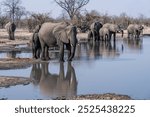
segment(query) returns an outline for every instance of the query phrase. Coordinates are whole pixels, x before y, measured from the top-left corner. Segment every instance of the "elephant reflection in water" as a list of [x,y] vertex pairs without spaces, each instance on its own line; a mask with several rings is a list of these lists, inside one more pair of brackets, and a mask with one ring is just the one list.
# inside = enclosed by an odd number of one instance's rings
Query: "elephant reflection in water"
[[79,60],[80,59],[86,56],[86,59],[89,60],[91,58],[96,59],[104,57],[107,58],[114,58],[119,56],[120,55],[119,48],[116,47],[116,42],[106,41],[107,42],[102,41],[100,42],[96,42],[88,41],[90,42],[79,44],[81,45],[77,46],[77,51],[76,56]]
[[102,56],[103,57],[110,58],[114,58],[119,56],[120,55],[119,50],[118,48],[117,50],[116,43],[108,42],[104,43],[106,42],[102,43],[101,42],[100,48],[100,52]]
[[65,96],[66,97],[71,97],[76,95],[77,91],[77,83],[75,71],[72,65],[71,66],[71,62],[68,62],[67,67],[67,72],[65,76],[64,63],[62,62],[60,62],[60,69],[59,74],[53,74],[49,72],[48,67],[49,63],[45,62],[37,65],[33,65],[32,71],[31,74],[31,79],[35,80],[34,81],[34,84],[38,84],[42,93],[45,95],[49,96],[53,98]]
[[119,56],[119,51],[116,47],[116,43],[113,43],[109,41],[107,42],[93,43],[88,43],[89,47],[89,54],[88,52],[89,57],[93,57],[96,58],[100,57],[113,58]]
[[124,44],[128,46],[128,48],[134,50],[138,51],[142,50],[143,46],[143,42],[142,39],[131,39],[129,40],[124,40]]
[[95,59],[101,56],[100,49],[100,43],[92,42],[94,43],[90,42],[89,41],[88,46],[89,51],[86,52],[88,52],[87,55],[91,58],[95,58]]
[[20,51],[11,51],[6,53],[7,58],[16,58],[18,53],[19,54],[22,52]]

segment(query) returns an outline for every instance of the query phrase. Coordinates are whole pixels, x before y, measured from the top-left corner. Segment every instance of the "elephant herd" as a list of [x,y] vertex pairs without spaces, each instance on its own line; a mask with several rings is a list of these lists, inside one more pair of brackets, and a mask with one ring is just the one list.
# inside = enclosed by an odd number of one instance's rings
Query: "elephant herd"
[[[59,46],[60,50],[59,54],[60,56],[60,61],[64,61],[64,51],[65,49],[68,50],[68,61],[71,61],[73,58],[75,54],[76,46],[78,42],[77,35],[77,30],[76,26],[73,25],[68,23],[69,22],[65,22],[55,23],[47,22],[45,23],[36,27],[32,37],[32,41],[33,57],[37,59],[37,58],[41,57],[42,60],[49,60],[49,48],[52,47]],[[95,22],[91,24],[90,31],[88,35],[89,38],[93,37],[93,41],[101,40],[104,41],[111,41],[112,35],[115,43],[116,37],[116,33],[121,32],[123,37],[124,32],[123,31],[119,25],[109,23],[103,24],[99,22]],[[134,38],[139,38],[139,36],[142,30],[143,30],[143,26],[135,24],[130,24],[127,29],[129,39],[132,36],[136,37]]]
[[[60,53],[60,61],[64,61],[64,51],[65,49],[68,50],[68,61],[72,61],[73,58],[75,54],[76,46],[78,42],[77,35],[77,27],[67,22],[62,22],[56,23],[46,22],[41,25],[37,25],[33,33],[32,40],[32,47],[33,57],[36,58],[36,59],[41,57],[42,60],[48,60],[50,59],[49,55],[49,51],[48,51],[50,47],[54,47],[59,46],[60,50],[59,55]],[[122,28],[118,25],[110,23],[103,24],[100,22],[96,21],[91,24],[89,34],[88,32],[88,37],[89,39],[93,39],[93,41],[111,41],[112,36],[113,36],[113,40],[115,43],[116,39],[116,33],[122,33],[122,38],[124,33],[124,32]],[[127,28],[128,39],[129,38],[139,38],[139,37],[141,33],[144,28],[142,25],[132,24],[130,24]],[[9,39],[11,40],[15,40],[14,31],[15,33],[16,27],[16,26],[14,22],[8,22],[5,27],[7,30],[9,35]]]
[[[111,41],[112,35],[113,37],[113,41],[116,41],[116,33],[121,33],[121,34],[123,38],[124,32],[122,27],[121,29],[121,26],[115,24],[109,23],[104,24],[104,25],[101,23],[97,21],[93,23],[92,22],[89,33],[88,34],[88,38],[91,39],[92,37],[93,41],[99,40],[104,41]],[[130,24],[127,28],[127,32],[129,40],[131,38],[137,38],[135,39],[139,38],[139,37],[141,33],[144,28],[142,25],[132,24]]]

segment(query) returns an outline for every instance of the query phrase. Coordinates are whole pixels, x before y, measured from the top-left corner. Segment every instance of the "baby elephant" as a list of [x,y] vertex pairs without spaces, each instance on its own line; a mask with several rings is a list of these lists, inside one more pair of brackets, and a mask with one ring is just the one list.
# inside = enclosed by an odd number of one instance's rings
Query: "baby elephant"
[[100,36],[100,40],[105,41],[109,41],[109,32],[108,28],[102,27],[99,31]]
[[40,58],[41,48],[41,46],[38,34],[39,30],[41,26],[42,25],[37,25],[34,31],[32,38],[32,48],[33,58],[37,58],[36,59]]

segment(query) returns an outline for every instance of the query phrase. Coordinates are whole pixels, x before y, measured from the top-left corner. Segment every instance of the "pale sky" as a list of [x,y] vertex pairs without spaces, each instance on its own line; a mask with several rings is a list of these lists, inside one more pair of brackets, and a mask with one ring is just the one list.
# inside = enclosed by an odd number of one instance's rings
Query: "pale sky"
[[[145,16],[150,18],[150,0],[90,0],[90,2],[82,9],[87,9],[88,11],[95,10],[99,12],[105,14],[103,13],[108,13],[110,15],[119,15],[123,12],[125,12],[127,15],[135,17],[140,16],[138,15],[143,14]],[[38,12],[42,13],[43,12],[50,12],[53,14],[50,16],[54,17],[58,17],[62,12],[62,9],[52,0],[22,0],[22,6],[23,6],[29,11]],[[4,0],[0,0],[0,2],[2,1]]]

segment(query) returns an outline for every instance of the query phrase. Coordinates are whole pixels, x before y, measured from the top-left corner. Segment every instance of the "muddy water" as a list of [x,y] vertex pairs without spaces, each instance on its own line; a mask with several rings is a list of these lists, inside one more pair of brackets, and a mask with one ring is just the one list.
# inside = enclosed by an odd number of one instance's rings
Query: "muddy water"
[[[70,62],[59,63],[57,57],[57,60],[52,60],[49,62],[45,62],[34,64],[30,67],[25,69],[13,70],[14,69],[8,70],[0,70],[0,76],[20,76],[27,77],[33,80],[33,83],[23,86],[19,85],[17,86],[13,86],[9,88],[0,88],[0,98],[17,99],[50,99],[62,96],[70,97],[75,95],[86,94],[112,93],[123,94],[131,96],[131,98],[136,99],[150,99],[150,71],[149,73],[150,65],[150,37],[143,37],[143,39],[139,41],[133,41],[135,40],[127,41],[117,41],[115,44],[111,43],[99,43],[101,44],[95,43],[96,44],[90,43],[83,43],[77,46],[76,55],[74,61]],[[23,55],[29,57],[31,53],[25,54]]]

